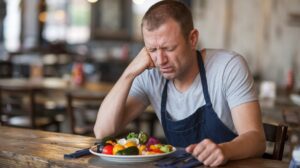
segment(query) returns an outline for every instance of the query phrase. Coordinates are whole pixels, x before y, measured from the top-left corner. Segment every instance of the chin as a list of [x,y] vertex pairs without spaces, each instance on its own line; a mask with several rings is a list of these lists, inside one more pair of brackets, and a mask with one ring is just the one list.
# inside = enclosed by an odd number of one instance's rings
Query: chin
[[162,74],[162,76],[166,79],[171,80],[175,78],[174,74]]

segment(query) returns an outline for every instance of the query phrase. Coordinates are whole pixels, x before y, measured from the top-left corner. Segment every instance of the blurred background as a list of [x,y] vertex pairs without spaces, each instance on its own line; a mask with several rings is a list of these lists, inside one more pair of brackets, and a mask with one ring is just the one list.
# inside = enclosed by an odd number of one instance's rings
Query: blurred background
[[[106,81],[112,86],[120,76],[125,68],[143,46],[143,42],[140,29],[141,19],[148,8],[159,0],[0,0],[0,86],[16,84],[33,86],[31,79],[43,79],[54,78],[65,81],[67,85],[58,89],[64,89],[63,95],[58,96],[51,91],[51,96],[47,95],[42,91],[44,99],[40,99],[45,109],[62,115],[58,121],[64,125],[60,131],[76,133],[68,123],[72,122],[70,94],[70,82],[81,88],[83,83],[101,84]],[[248,62],[259,92],[263,114],[263,121],[275,123],[284,123],[289,125],[291,145],[284,150],[291,151],[294,145],[299,143],[299,129],[300,117],[299,113],[300,97],[300,40],[300,0],[294,0],[198,0],[180,0],[188,5],[193,12],[195,26],[200,32],[199,48],[223,48],[236,51],[245,57]],[[149,134],[164,137],[161,129],[152,115],[144,116],[141,121],[146,121],[149,125]],[[3,109],[12,111],[12,103],[1,104]],[[43,90],[53,83],[48,81],[43,81]],[[91,105],[77,104],[82,111]],[[140,122],[136,122],[135,126],[140,130]],[[95,114],[88,118],[95,119]],[[17,102],[16,98],[9,101]],[[99,108],[99,102],[94,107]]]
[[[140,29],[140,21],[147,8],[158,0],[50,0],[0,0],[0,60],[6,60],[24,56],[36,55],[40,58],[48,54],[72,53],[66,62],[78,60],[84,61],[93,60],[93,64],[103,63],[111,60],[125,62],[130,61],[143,45]],[[254,0],[250,1],[244,0],[225,0],[220,2],[216,0],[183,0],[192,9],[196,28],[200,30],[200,40],[199,47],[204,48],[224,48],[236,51],[246,58],[255,77],[262,80],[271,80],[280,86],[286,85],[291,72],[295,82],[294,87],[298,88],[300,77],[299,73],[300,59],[300,2],[296,0]],[[115,71],[115,77],[101,77],[108,80],[116,80],[123,67]],[[50,55],[48,61],[44,60],[43,64],[50,64]],[[16,71],[14,75],[27,75]],[[99,73],[106,70],[100,68]]]
[[[72,53],[66,62],[79,61],[92,61],[95,67],[97,63],[104,63],[112,60],[127,63],[134,57],[143,45],[140,29],[140,21],[147,8],[158,0],[49,0],[0,0],[0,60],[16,59],[16,57],[35,55],[40,58],[48,54]],[[254,0],[250,1],[244,0],[225,0],[220,2],[216,0],[183,0],[193,11],[196,28],[200,30],[199,48],[224,48],[238,52],[246,58],[254,75],[257,79],[274,81],[277,85],[285,87],[292,73],[294,83],[294,87],[298,88],[300,77],[299,72],[300,60],[300,2],[296,0]],[[115,77],[97,76],[109,80],[116,80],[124,67],[120,67],[115,73]],[[49,61],[43,59],[42,64],[50,64],[52,56],[48,56]],[[105,69],[98,68],[96,73],[101,74]],[[26,75],[16,71],[14,75]],[[67,73],[63,71],[60,75]]]

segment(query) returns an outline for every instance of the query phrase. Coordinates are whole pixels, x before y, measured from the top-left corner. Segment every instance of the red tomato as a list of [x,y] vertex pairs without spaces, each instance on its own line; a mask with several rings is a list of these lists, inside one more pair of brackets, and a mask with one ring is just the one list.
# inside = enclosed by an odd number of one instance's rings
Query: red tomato
[[108,145],[104,146],[104,147],[102,151],[103,155],[104,154],[112,155],[113,153],[113,146],[111,145]]
[[159,149],[152,149],[149,151],[156,153],[164,153]]

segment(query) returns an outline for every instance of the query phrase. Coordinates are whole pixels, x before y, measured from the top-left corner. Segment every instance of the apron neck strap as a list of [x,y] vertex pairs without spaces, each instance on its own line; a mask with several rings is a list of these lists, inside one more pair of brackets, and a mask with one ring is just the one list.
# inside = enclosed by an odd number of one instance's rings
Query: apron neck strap
[[211,104],[210,96],[209,95],[207,82],[206,73],[203,60],[202,56],[200,51],[197,50],[197,54],[198,66],[200,69],[200,74],[202,86],[203,91],[205,100],[206,102],[206,104]]
[[162,97],[161,106],[161,110],[164,112],[166,110],[167,96],[167,88],[169,87],[167,87],[169,80],[166,80],[166,82],[163,89]]

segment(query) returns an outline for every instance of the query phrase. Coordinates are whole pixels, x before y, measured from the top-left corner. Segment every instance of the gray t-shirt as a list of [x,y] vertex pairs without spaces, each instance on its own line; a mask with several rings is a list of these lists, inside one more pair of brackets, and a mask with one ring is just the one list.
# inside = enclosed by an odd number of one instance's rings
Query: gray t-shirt
[[[211,49],[206,49],[206,57],[204,61],[206,73],[208,88],[209,93],[213,107],[217,115],[226,126],[232,131],[236,132],[232,119],[231,110],[233,108],[244,103],[257,100],[257,94],[255,90],[253,78],[245,60],[241,55],[231,51]],[[200,107],[206,104],[204,98],[200,75],[198,74],[194,80],[192,85],[184,92],[178,91],[171,80],[168,85],[167,110],[173,120],[181,120],[191,115]],[[135,78],[129,94],[129,96],[133,96],[139,99],[147,106],[151,104],[153,107],[160,121],[161,119],[161,101],[163,88],[166,81],[161,74],[158,69],[151,69],[145,71],[137,77]]]

